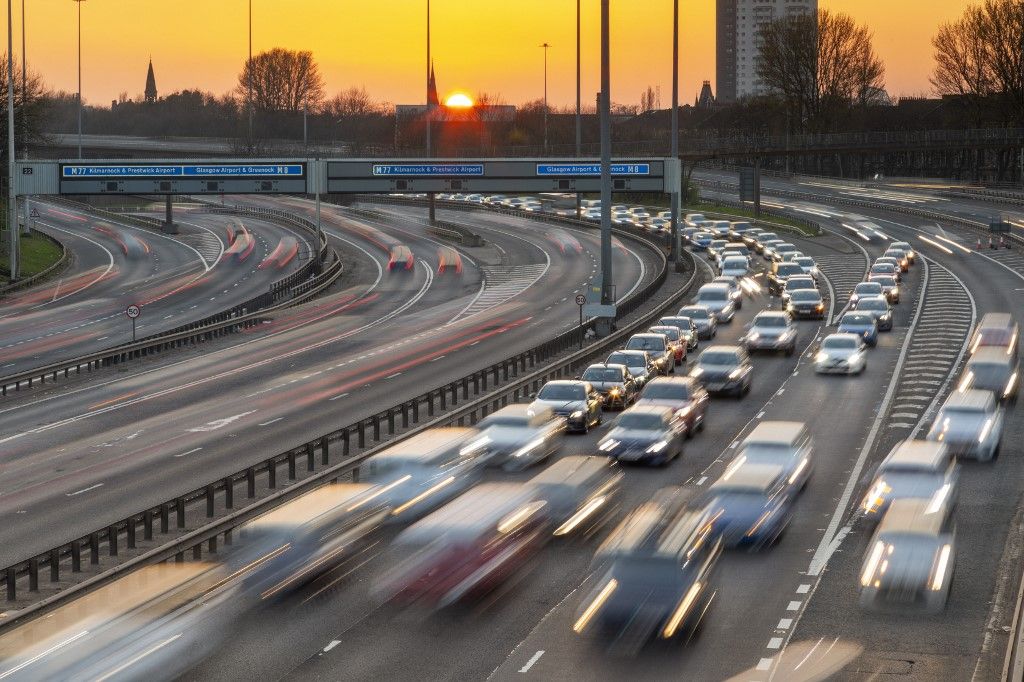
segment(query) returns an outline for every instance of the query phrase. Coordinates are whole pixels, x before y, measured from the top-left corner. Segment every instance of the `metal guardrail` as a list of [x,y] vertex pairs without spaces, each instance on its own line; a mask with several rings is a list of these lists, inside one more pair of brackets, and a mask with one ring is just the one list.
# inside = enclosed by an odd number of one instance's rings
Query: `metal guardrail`
[[[0,378],[0,396],[6,396],[9,391],[20,391],[22,387],[31,388],[37,380],[44,384],[48,376],[54,382],[61,376],[68,378],[73,370],[77,374],[89,372],[168,350],[209,340],[258,324],[271,311],[303,301],[318,293],[337,280],[341,273],[342,264],[336,253],[328,248],[325,235],[316,232],[314,223],[276,210],[241,207],[225,207],[210,210],[217,213],[227,213],[274,218],[305,229],[312,229],[320,238],[319,254],[294,272],[273,282],[267,291],[232,307],[201,319],[143,339]],[[135,215],[135,220],[146,220]]]
[[[511,402],[517,402],[551,378],[572,376],[573,369],[595,354],[601,354],[637,329],[642,328],[689,293],[699,271],[691,255],[693,270],[687,283],[652,310],[606,338],[583,347],[590,324],[570,329],[546,342],[339,429],[333,430],[245,469],[140,512],[3,569],[8,601],[17,600],[19,582],[26,583],[30,593],[39,589],[40,572],[48,571],[51,583],[58,583],[65,568],[72,574],[82,573],[83,553],[91,566],[99,563],[102,548],[111,556],[117,556],[123,543],[129,549],[137,548],[140,532],[144,540],[151,540],[158,526],[161,534],[173,532],[185,528],[187,507],[205,504],[207,518],[214,517],[218,501],[225,510],[234,510],[236,488],[244,484],[248,499],[256,498],[257,478],[264,479],[269,490],[277,490],[279,470],[286,465],[288,481],[296,481],[300,459],[304,459],[307,472],[315,471],[317,456],[326,469],[269,497],[104,572],[22,610],[8,614],[10,619],[0,622],[1,631],[53,605],[108,582],[142,564],[172,559],[183,561],[188,552],[195,559],[201,558],[204,546],[215,553],[218,543],[230,544],[233,527],[302,492],[330,480],[349,475],[358,478],[358,464],[378,450],[388,438],[413,425],[403,436],[436,425],[472,422]],[[669,274],[663,250],[645,235],[618,231],[621,236],[646,243],[662,256],[659,275],[619,306],[618,320],[630,314],[659,290]],[[331,454],[340,450],[341,462],[330,465]],[[428,421],[421,425],[421,415]]]

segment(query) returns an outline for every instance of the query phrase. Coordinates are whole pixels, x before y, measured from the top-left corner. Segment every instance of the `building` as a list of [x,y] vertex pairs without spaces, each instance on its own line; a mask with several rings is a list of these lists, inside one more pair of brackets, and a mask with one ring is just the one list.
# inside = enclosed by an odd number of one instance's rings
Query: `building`
[[144,101],[147,103],[155,103],[157,100],[157,92],[152,61],[150,58],[148,69],[144,94]]
[[716,0],[716,54],[717,100],[722,103],[728,103],[747,96],[764,94],[766,90],[757,75],[759,55],[758,34],[763,25],[784,17],[817,12],[817,0]]
[[713,106],[716,100],[712,90],[710,80],[704,80],[701,90],[695,101],[694,108],[709,108]]

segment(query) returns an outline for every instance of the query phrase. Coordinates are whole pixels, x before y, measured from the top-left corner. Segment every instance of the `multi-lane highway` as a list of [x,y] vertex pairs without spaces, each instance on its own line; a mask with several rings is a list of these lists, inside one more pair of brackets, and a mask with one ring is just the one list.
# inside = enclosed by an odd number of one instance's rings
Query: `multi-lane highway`
[[[0,376],[11,376],[30,369],[109,348],[131,341],[133,328],[124,310],[133,303],[144,311],[135,324],[138,338],[159,333],[232,307],[268,290],[271,283],[300,267],[315,247],[312,235],[295,233],[265,220],[209,215],[188,216],[179,221],[180,234],[173,236],[119,222],[100,219],[68,206],[37,203],[37,228],[64,242],[74,255],[72,266],[56,279],[6,298],[0,316]],[[232,250],[235,233],[251,235],[252,248]],[[282,244],[295,246],[293,257],[267,260]]]

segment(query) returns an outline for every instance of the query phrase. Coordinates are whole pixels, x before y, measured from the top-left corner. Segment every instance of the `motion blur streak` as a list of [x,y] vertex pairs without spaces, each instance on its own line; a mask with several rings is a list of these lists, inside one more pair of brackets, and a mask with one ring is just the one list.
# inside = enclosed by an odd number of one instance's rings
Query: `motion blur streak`
[[608,582],[583,613],[574,625],[573,628],[578,634],[584,631],[592,618],[617,588],[618,584],[617,580],[612,578]]

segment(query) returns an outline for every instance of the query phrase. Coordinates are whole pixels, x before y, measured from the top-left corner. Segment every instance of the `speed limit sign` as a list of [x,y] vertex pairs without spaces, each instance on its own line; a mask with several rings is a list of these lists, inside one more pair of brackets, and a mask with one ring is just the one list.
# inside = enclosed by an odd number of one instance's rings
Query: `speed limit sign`
[[128,306],[126,310],[126,314],[129,318],[134,319],[139,317],[141,313],[141,310],[139,306],[134,304]]
[[575,298],[575,303],[579,306],[585,305],[587,301],[586,296],[582,294],[578,294]]

